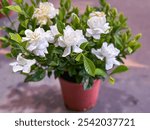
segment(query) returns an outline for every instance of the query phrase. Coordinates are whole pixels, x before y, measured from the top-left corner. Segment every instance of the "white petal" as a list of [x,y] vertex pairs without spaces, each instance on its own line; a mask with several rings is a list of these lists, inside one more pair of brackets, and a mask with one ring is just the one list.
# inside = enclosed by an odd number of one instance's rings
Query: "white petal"
[[93,49],[91,50],[92,54],[94,54],[98,59],[103,60],[105,58],[101,55],[100,51],[102,50],[100,49],[97,50]]
[[92,34],[93,36],[93,32],[92,29],[87,29],[86,32],[87,30],[87,34],[91,36]]
[[23,67],[23,71],[22,72],[26,73],[30,73],[31,69],[31,68],[32,67],[27,65]]
[[51,32],[53,36],[55,36],[59,34],[60,34],[57,28],[57,25],[53,25],[55,26],[50,26]]
[[36,62],[36,60],[34,58],[33,60],[29,60],[27,61],[27,65],[31,66],[35,64]]
[[96,35],[100,34],[99,35],[106,32],[104,31],[106,30],[104,30],[100,28],[97,28],[93,29],[93,34],[98,34]]
[[58,46],[62,47],[66,47],[65,43],[64,45],[64,40],[62,36],[58,38],[58,44],[57,42]]
[[64,57],[68,56],[71,52],[71,47],[66,47],[62,56],[63,57]]
[[31,39],[27,37],[23,37],[22,40],[22,42],[29,41]]
[[100,38],[100,34],[98,35],[93,35],[93,38],[99,40]]
[[23,70],[23,66],[18,65],[14,65],[16,66],[13,66],[13,72],[17,72]]
[[89,37],[91,37],[91,33],[90,35],[88,32],[86,32],[86,36]]
[[115,56],[118,56],[120,52],[120,50],[116,48],[114,48]]
[[106,70],[109,70],[113,68],[113,64],[106,64],[105,68],[106,66]]
[[44,50],[34,50],[33,53],[37,56],[45,57],[45,55]]
[[40,42],[42,43],[38,46],[37,47],[38,50],[42,50],[48,47],[49,45],[47,41],[42,41],[44,42]]
[[72,35],[70,34],[74,33],[74,29],[70,26],[69,25],[65,27],[64,34],[64,38],[66,34],[66,37],[68,35]]
[[45,37],[48,42],[53,43],[54,41],[54,37],[50,30],[46,32],[45,32],[43,37]]
[[121,63],[115,59],[114,60],[114,64],[119,66],[120,64],[121,66]]
[[31,51],[31,52],[37,48],[37,46],[35,46],[32,44],[30,44],[27,48],[27,50]]
[[73,46],[73,52],[77,53],[81,53],[83,50],[77,46]]
[[102,48],[107,48],[108,47],[108,43],[106,42],[104,42],[102,46]]
[[34,32],[38,34],[42,34],[41,35],[45,33],[45,30],[44,29],[39,27],[40,28],[35,29],[35,31]]
[[109,70],[113,68],[114,60],[113,58],[106,58],[106,70]]
[[30,37],[33,33],[34,32],[28,29],[25,31],[25,33],[26,37],[30,38]]
[[27,59],[26,59],[21,56],[23,54],[20,53],[17,57],[17,61],[19,65],[25,65],[27,63]]
[[14,62],[12,63],[8,64],[11,66],[19,65],[18,64],[18,62]]

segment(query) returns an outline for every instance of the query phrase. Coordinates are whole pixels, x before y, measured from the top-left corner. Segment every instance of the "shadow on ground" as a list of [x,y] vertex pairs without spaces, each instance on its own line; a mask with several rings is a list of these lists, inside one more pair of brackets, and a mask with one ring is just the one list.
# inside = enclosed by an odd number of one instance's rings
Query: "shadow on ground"
[[[50,87],[46,85],[42,85],[44,86],[36,87],[30,87],[28,86],[10,89],[10,91],[3,103],[4,104],[0,104],[0,112],[40,112],[44,113],[53,112],[74,112],[67,110],[64,106],[63,101],[60,91],[56,90],[55,91],[55,86],[51,87]],[[123,112],[123,108],[129,106],[137,105],[138,101],[138,100],[133,97],[133,96],[126,94],[119,90],[105,87],[103,87],[100,92],[100,96],[96,107],[86,112]]]

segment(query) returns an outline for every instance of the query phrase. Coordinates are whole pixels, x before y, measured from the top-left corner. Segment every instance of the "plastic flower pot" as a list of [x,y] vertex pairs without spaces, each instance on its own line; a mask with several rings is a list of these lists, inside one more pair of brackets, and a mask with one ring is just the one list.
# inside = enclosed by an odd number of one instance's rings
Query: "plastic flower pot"
[[[8,0],[9,4],[11,5],[12,4],[12,0]],[[0,13],[0,18],[4,17],[4,15]],[[0,0],[0,2],[1,4],[2,0]],[[2,8],[0,4],[0,8],[1,9]],[[10,14],[11,14],[11,13],[10,12]]]
[[63,97],[65,106],[69,109],[75,111],[85,111],[91,109],[89,108],[93,108],[96,104],[98,98],[100,85],[101,81],[99,80],[95,80],[91,89],[87,90],[84,90],[84,89],[82,84],[78,84],[71,82],[68,81],[61,78],[60,77],[60,81]]

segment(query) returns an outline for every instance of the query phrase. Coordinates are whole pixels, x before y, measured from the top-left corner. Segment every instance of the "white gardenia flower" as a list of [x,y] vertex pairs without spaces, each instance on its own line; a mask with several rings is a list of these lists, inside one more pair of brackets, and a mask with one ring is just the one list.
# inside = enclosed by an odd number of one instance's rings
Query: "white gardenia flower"
[[58,39],[58,43],[55,45],[58,46],[65,48],[64,52],[62,56],[64,57],[68,56],[71,52],[71,48],[73,51],[73,52],[77,53],[81,53],[83,51],[80,47],[81,44],[87,42],[87,41],[84,36],[82,30],[75,30],[70,26],[68,25],[64,30],[64,36],[60,36]]
[[47,48],[49,45],[48,41],[49,42],[53,42],[54,38],[51,36],[51,32],[50,31],[44,32],[46,31],[42,28],[36,28],[34,32],[28,29],[25,32],[26,37],[23,37],[22,39],[23,43],[24,41],[28,41],[29,43],[28,48],[27,46],[27,50],[29,50],[29,51],[34,53],[35,55],[45,57],[45,54],[49,53],[47,52]]
[[87,23],[89,27],[86,31],[87,31],[86,35],[87,37],[91,37],[91,36],[95,39],[100,39],[100,35],[102,34],[106,34],[108,33],[110,28],[109,23],[106,22],[106,15],[102,12],[94,12],[90,14],[90,18],[87,22]]
[[34,16],[32,17],[37,19],[39,24],[44,25],[49,21],[47,20],[53,19],[59,12],[59,10],[57,9],[55,9],[54,5],[52,3],[48,2],[43,2],[42,4],[42,1],[39,5],[39,8],[36,8],[33,15]]
[[50,30],[46,32],[48,33],[45,35],[47,39],[50,43],[54,43],[55,41],[55,36],[59,34],[60,34],[58,30],[57,25],[52,25],[54,26],[50,26]]
[[13,68],[13,72],[16,72],[21,71],[25,73],[30,73],[31,69],[31,66],[35,64],[36,62],[36,60],[34,59],[32,60],[26,59],[21,56],[23,54],[20,53],[17,57],[17,62],[10,63],[10,66],[14,67]]
[[120,51],[121,50],[117,50],[119,49],[115,48],[113,44],[109,44],[109,46],[107,42],[104,42],[102,46],[102,48],[95,50],[96,49],[92,49],[92,52],[98,59],[103,60],[105,57],[106,59],[106,67],[105,65],[106,70],[111,70],[109,69],[113,68],[113,65],[120,65],[120,62],[116,60],[116,57],[119,55]]

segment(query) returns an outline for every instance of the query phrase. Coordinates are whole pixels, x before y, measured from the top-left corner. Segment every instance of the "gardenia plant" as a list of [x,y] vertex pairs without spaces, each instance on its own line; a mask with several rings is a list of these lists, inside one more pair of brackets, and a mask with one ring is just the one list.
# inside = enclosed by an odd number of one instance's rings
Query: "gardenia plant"
[[123,72],[129,70],[124,64],[123,60],[126,56],[131,54],[135,52],[141,45],[138,41],[142,35],[140,33],[134,37],[131,32],[127,24],[127,20],[122,13],[118,13],[115,8],[111,8],[109,4],[104,0],[100,0],[100,7],[92,7],[88,6],[83,14],[80,13],[78,8],[71,6],[71,0],[60,0],[60,5],[59,10],[51,3],[46,0],[32,0],[30,5],[22,0],[14,0],[16,5],[5,6],[7,1],[3,2],[3,7],[0,11],[5,15],[7,15],[8,11],[15,11],[18,15],[17,23],[20,22],[16,29],[13,22],[10,20],[12,26],[0,27],[4,30],[9,34],[0,38],[3,42],[3,47],[10,47],[11,52],[7,54],[7,57],[14,58],[18,59],[16,61],[10,64],[13,68],[13,72],[19,72],[26,76],[25,82],[42,80],[46,75],[51,76],[53,71],[56,78],[59,77],[64,77],[64,73],[71,81],[77,83],[83,83],[84,89],[89,89],[95,79],[104,79],[108,78],[111,83],[115,81],[112,75],[118,73]]

